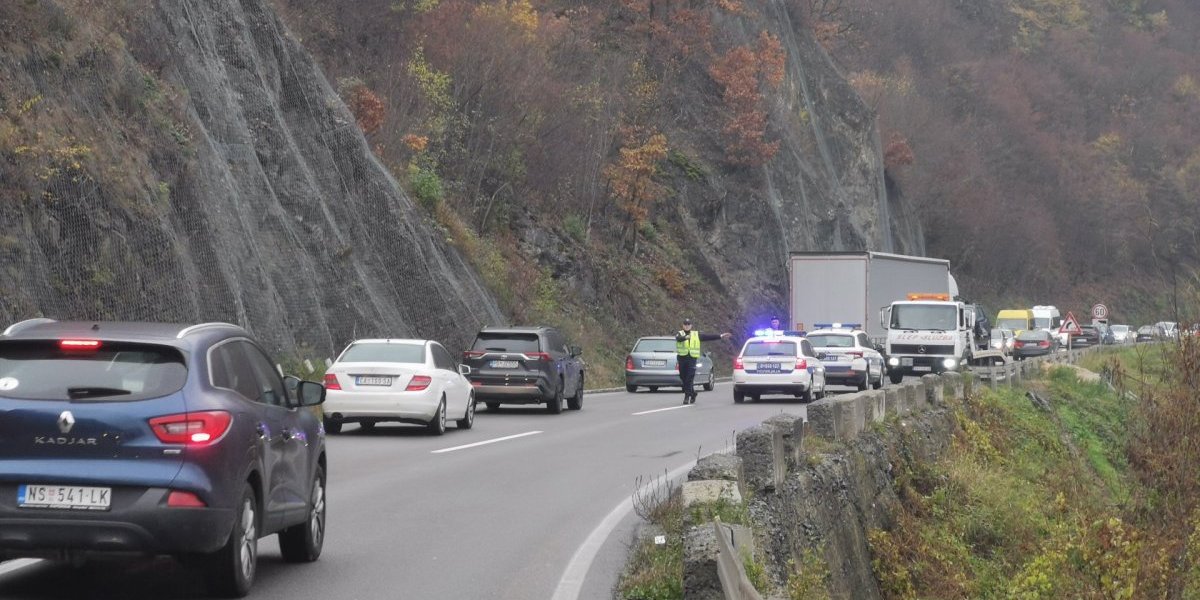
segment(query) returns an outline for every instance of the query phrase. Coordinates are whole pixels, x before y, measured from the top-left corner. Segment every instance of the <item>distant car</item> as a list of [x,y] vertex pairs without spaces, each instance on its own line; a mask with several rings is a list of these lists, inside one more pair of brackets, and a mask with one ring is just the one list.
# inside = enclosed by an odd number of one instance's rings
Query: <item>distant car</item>
[[1179,335],[1179,330],[1178,323],[1163,321],[1155,324],[1155,326],[1159,329],[1161,337],[1168,339],[1178,339]]
[[1135,340],[1137,342],[1149,342],[1156,341],[1159,336],[1159,331],[1154,325],[1144,325],[1146,326],[1139,327],[1136,333]]
[[446,431],[448,418],[454,418],[458,429],[471,429],[475,418],[475,398],[471,383],[463,376],[470,368],[458,365],[450,353],[437,341],[406,339],[366,339],[353,342],[346,347],[326,372],[324,383],[328,391],[324,411],[326,432],[334,434],[339,433],[344,423],[357,423],[361,429],[371,429],[378,422],[396,422],[423,425],[432,435],[441,435]]
[[1101,341],[1100,333],[1096,327],[1092,325],[1082,325],[1080,328],[1080,333],[1074,334],[1070,336],[1069,344],[1071,348],[1081,348],[1090,346],[1099,345]]
[[[635,393],[639,387],[648,387],[652,393],[660,387],[682,387],[678,366],[678,357],[675,338],[667,336],[641,337],[634,345],[626,359],[625,368],[625,378],[626,390],[631,393]],[[716,385],[711,354],[705,351],[697,361],[695,380],[706,391],[712,391]]]
[[746,341],[734,362],[733,379],[733,397],[735,403],[741,403],[748,397],[756,401],[766,394],[782,394],[791,395],[806,402],[825,396],[825,369],[809,339],[796,336],[753,336]]
[[1135,333],[1130,326],[1121,324],[1119,324],[1110,326],[1115,344],[1123,344],[1132,342]]
[[36,557],[70,561],[112,556],[165,555],[199,558],[212,591],[223,596],[244,597],[253,584],[257,570],[259,539],[277,533],[284,562],[312,562],[321,555],[326,528],[326,472],[325,433],[311,408],[322,403],[326,390],[319,384],[280,375],[268,355],[243,328],[219,322],[188,326],[152,323],[68,322],[34,319],[11,326],[0,337],[0,558]]
[[859,329],[817,325],[816,329],[808,333],[807,337],[825,368],[825,377],[827,382],[836,384],[853,386],[865,391],[869,385],[877,390],[883,386],[886,369],[883,355],[874,348],[865,332]]
[[1013,355],[1019,360],[1031,357],[1047,355],[1058,350],[1058,342],[1056,337],[1044,330],[1036,329],[1023,332],[1015,337]]
[[1007,355],[1012,355],[1014,348],[1015,336],[1011,330],[999,328],[995,328],[991,330],[990,343],[990,349],[997,350]]
[[993,328],[986,309],[980,303],[972,305],[975,316],[974,336],[979,349],[989,349],[991,346],[991,332]]
[[543,326],[485,327],[477,335],[471,348],[463,352],[463,363],[472,369],[467,376],[475,390],[476,400],[485,403],[489,410],[497,410],[501,404],[546,404],[547,413],[556,414],[561,413],[565,404],[571,410],[580,410],[583,403],[585,364],[581,358],[582,350],[577,346],[569,346],[565,336],[555,328]]

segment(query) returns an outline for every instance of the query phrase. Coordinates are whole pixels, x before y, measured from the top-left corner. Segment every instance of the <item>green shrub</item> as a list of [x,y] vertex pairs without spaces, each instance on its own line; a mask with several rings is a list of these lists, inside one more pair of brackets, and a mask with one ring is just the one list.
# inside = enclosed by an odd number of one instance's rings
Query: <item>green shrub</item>
[[443,188],[441,179],[434,170],[411,165],[409,175],[409,180],[414,194],[419,203],[427,209],[434,211],[443,198]]
[[582,241],[586,235],[586,225],[584,221],[580,216],[573,214],[566,217],[563,222],[563,227],[566,233],[572,238],[578,241]]

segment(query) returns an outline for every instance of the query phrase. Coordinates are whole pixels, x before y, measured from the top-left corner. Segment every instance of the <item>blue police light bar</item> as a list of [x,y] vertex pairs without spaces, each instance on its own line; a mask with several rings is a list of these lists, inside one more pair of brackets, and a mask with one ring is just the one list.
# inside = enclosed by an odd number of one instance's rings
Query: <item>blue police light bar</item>
[[861,329],[862,325],[859,323],[819,323],[814,325],[815,328],[842,329]]

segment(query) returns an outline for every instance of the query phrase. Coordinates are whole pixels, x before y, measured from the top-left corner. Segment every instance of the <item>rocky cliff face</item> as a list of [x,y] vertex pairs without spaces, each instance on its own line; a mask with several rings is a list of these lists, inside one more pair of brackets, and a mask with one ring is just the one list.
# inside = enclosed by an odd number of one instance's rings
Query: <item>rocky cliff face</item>
[[1,320],[9,322],[39,314],[62,319],[225,320],[244,325],[276,350],[326,357],[357,336],[430,336],[458,345],[481,324],[503,320],[492,295],[458,253],[429,224],[371,152],[353,118],[304,49],[286,31],[271,9],[260,0],[161,0],[133,10],[121,4],[5,2],[0,8],[0,190]]

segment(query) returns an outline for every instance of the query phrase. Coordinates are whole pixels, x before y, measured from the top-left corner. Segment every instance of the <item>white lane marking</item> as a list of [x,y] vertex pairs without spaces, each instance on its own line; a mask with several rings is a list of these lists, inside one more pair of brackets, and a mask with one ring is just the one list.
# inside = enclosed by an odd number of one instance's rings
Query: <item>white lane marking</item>
[[681,405],[673,406],[665,408],[649,410],[640,412],[632,413],[632,416],[637,416],[661,412],[687,408],[694,406],[689,404],[690,405]]
[[23,559],[18,559],[2,563],[0,563],[0,575],[6,574],[26,568],[42,562],[42,559],[36,559],[27,558]]
[[543,433],[542,431],[532,431],[523,433],[507,436],[459,446],[447,448],[431,451],[431,453],[443,453],[466,449],[495,443],[538,434]]
[[[612,510],[589,535],[584,542],[575,552],[562,575],[551,600],[577,600],[586,577],[598,552],[616,527],[633,509],[633,493],[628,498]],[[675,482],[698,462],[694,460],[670,472],[664,477],[671,482]],[[646,485],[659,485],[662,481],[656,480]]]

